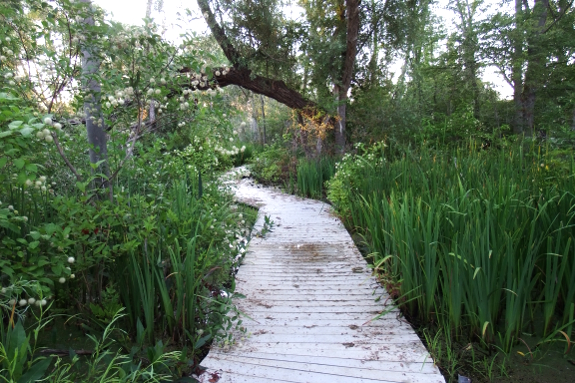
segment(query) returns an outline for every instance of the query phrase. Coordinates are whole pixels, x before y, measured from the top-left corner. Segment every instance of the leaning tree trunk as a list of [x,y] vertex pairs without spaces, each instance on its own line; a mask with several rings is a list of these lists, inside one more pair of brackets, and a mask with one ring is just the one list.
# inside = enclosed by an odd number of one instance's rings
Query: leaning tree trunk
[[[107,137],[105,132],[104,119],[101,110],[101,88],[99,83],[95,78],[100,66],[100,61],[97,57],[94,46],[84,45],[81,50],[82,54],[82,83],[85,94],[84,103],[84,111],[86,120],[87,138],[88,136],[90,162],[96,165],[94,172],[101,175],[95,179],[94,184],[96,187],[109,188],[109,195],[110,201],[113,197],[110,176],[110,170],[108,162],[107,141]],[[89,29],[94,26],[94,17],[91,15],[83,20],[83,24],[84,28]],[[88,4],[91,10],[91,0],[80,0],[84,3]]]

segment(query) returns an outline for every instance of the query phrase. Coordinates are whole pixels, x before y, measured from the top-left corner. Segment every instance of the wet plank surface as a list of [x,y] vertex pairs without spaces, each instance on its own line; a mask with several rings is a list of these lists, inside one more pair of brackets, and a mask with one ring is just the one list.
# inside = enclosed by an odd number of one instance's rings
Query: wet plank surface
[[[446,383],[421,342],[411,327],[392,306],[387,293],[377,284],[364,260],[340,220],[332,214],[330,206],[324,203],[284,194],[274,189],[261,187],[246,178],[233,187],[239,201],[260,207],[255,230],[261,230],[266,215],[274,222],[273,229],[262,238],[253,238],[236,277],[236,291],[246,297],[235,301],[238,307],[247,316],[242,319],[246,334],[237,334],[237,344],[220,347],[214,346],[200,365],[208,369],[198,378],[201,382],[239,383],[244,382],[257,383],[280,382],[305,383],[344,383],[379,382]],[[387,313],[374,321],[383,311]]]

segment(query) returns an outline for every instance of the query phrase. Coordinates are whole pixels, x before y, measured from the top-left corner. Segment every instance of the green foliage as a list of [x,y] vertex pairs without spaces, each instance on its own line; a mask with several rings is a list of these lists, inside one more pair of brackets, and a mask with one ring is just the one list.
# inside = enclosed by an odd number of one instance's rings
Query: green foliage
[[383,166],[386,161],[384,154],[385,149],[387,146],[383,140],[371,146],[367,146],[360,143],[356,145],[357,154],[347,154],[335,165],[336,173],[328,183],[327,197],[337,208],[342,215],[348,217],[351,213],[352,206],[351,200],[362,181],[362,177],[374,166]]
[[321,158],[316,160],[307,160],[303,159],[298,162],[297,171],[297,193],[302,196],[317,199],[322,199],[324,196],[324,183],[331,179],[335,172],[335,161],[330,158]]
[[14,326],[9,325],[6,332],[2,337],[2,342],[0,345],[0,378],[7,382],[25,382],[36,381],[43,377],[51,362],[50,358],[32,358],[33,352],[30,343],[30,334],[26,334],[24,327],[21,321],[17,321]]
[[542,316],[543,322],[536,333],[544,339],[571,325],[570,306],[575,290],[575,264],[573,260],[573,207],[575,203],[573,176],[575,162],[571,155],[558,152],[549,146],[515,145],[504,151],[484,150],[472,142],[460,149],[442,152],[422,148],[420,152],[406,152],[403,157],[390,162],[384,161],[390,150],[379,143],[374,150],[366,150],[363,155],[349,156],[340,163],[328,193],[346,220],[347,225],[363,237],[369,249],[375,268],[383,274],[390,290],[410,315],[425,323],[440,323],[456,342],[476,341],[484,347],[498,347],[507,353],[525,330]]
[[250,167],[253,176],[259,181],[265,184],[280,184],[289,179],[289,175],[294,173],[295,163],[294,164],[295,159],[292,159],[288,150],[278,145],[272,145],[267,147],[261,152],[256,155]]
[[[0,4],[0,18],[9,24],[0,23],[0,228],[0,322],[2,334],[1,376],[9,381],[36,381],[52,364],[50,382],[88,381],[170,381],[185,374],[196,364],[202,348],[214,341],[228,341],[233,315],[231,279],[236,258],[245,251],[253,218],[247,221],[226,191],[218,188],[217,173],[250,156],[250,149],[239,144],[228,117],[222,111],[222,95],[213,88],[202,93],[191,89],[213,85],[213,77],[200,59],[208,53],[191,49],[192,37],[176,48],[161,38],[152,22],[143,27],[126,27],[105,21],[99,9],[89,10],[85,2],[43,2],[30,1],[22,9]],[[65,315],[79,316],[94,342],[95,351],[84,370],[77,367],[78,357],[71,355],[72,362],[35,356],[34,344],[43,327],[40,315],[48,304]],[[96,76],[102,91],[93,97],[101,101],[102,115],[84,110],[86,93],[77,88],[82,50],[97,52],[102,63]],[[96,127],[106,129],[107,159],[91,164],[87,152],[102,149],[88,146],[86,129],[81,121],[93,114]],[[22,330],[24,320],[35,323],[34,342]],[[118,349],[118,342],[137,344],[130,354]],[[171,353],[161,342],[167,340],[186,352]],[[89,16],[96,18],[94,26],[83,22]],[[193,80],[180,70],[184,67],[194,75]],[[100,340],[93,328],[105,330]]]

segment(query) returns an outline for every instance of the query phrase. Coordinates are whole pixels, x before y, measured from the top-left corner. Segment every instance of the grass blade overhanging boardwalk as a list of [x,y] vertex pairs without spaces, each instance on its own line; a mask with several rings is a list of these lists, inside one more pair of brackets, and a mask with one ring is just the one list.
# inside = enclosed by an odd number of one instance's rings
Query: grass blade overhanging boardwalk
[[[260,206],[257,228],[263,226],[265,216],[274,221],[273,231],[252,241],[237,275],[237,291],[247,298],[235,300],[239,308],[245,315],[242,322],[247,334],[237,334],[237,344],[214,346],[201,365],[209,369],[199,379],[204,382],[318,382],[360,382],[392,382],[437,383],[445,381],[411,326],[402,319],[383,289],[377,286],[365,262],[339,219],[330,214],[330,207],[323,203],[286,195],[272,189],[258,188],[245,179],[239,184],[236,193],[240,200]],[[386,310],[391,311],[376,320],[370,320]]]

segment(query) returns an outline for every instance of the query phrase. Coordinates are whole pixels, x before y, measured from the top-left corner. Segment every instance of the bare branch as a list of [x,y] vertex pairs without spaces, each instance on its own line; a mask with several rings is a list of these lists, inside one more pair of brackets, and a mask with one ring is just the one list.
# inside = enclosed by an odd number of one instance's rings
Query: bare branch
[[62,147],[59,142],[57,134],[55,132],[51,132],[51,135],[54,141],[53,141],[57,148],[60,155],[68,167],[76,177],[78,181],[82,181],[82,178],[75,168],[71,163],[65,154]]

